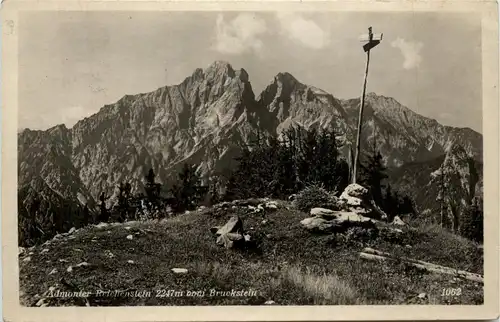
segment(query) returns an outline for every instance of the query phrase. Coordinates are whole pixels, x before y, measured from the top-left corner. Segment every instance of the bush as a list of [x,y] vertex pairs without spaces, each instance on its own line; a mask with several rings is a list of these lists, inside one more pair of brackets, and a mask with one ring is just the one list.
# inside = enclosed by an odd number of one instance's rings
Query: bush
[[336,200],[333,193],[329,192],[320,185],[312,185],[307,187],[301,191],[297,194],[293,203],[296,208],[301,211],[305,212],[309,212],[312,208],[319,207],[335,210],[337,209]]

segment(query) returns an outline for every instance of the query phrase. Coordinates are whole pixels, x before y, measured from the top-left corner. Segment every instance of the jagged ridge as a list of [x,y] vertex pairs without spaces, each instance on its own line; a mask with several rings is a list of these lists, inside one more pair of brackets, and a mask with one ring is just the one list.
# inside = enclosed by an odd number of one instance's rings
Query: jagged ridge
[[[289,73],[279,73],[256,99],[245,69],[235,70],[229,63],[217,61],[205,69],[198,68],[180,84],[160,88],[152,92],[125,96],[114,104],[106,105],[97,113],[80,121],[72,128],[57,126],[45,131],[25,130],[19,134],[19,188],[29,184],[35,175],[40,175],[50,188],[67,198],[74,199],[80,194],[92,202],[104,190],[110,195],[120,181],[130,181],[134,189],[141,190],[143,177],[149,168],[154,168],[160,182],[167,182],[184,161],[199,164],[201,173],[219,172],[230,166],[233,158],[239,153],[240,147],[256,137],[258,132],[264,135],[274,135],[293,124],[305,127],[335,127],[346,143],[354,142],[359,104],[359,99],[341,100],[318,88],[303,84]],[[376,132],[376,147],[380,149],[388,166],[399,166],[407,162],[419,162],[435,158],[454,142],[460,142],[475,159],[482,159],[482,135],[471,130],[447,127],[413,112],[391,98],[369,94],[364,119],[362,148],[373,146],[373,125]]]

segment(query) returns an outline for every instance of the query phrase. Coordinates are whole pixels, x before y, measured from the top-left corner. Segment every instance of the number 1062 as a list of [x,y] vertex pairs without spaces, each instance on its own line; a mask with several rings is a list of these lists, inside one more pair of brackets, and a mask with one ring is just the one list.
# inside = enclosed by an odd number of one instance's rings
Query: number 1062
[[441,296],[459,296],[463,293],[462,292],[461,288],[443,288]]

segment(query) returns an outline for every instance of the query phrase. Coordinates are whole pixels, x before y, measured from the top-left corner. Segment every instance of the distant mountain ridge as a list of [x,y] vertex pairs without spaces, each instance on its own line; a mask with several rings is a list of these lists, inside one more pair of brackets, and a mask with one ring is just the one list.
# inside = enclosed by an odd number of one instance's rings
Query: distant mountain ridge
[[[303,84],[288,73],[278,73],[257,98],[253,93],[248,74],[244,69],[235,70],[229,63],[218,61],[203,69],[198,68],[180,84],[162,87],[152,92],[125,96],[115,103],[103,106],[98,113],[77,122],[70,130],[61,124],[44,131],[25,130],[18,134],[19,189],[32,185],[41,178],[49,188],[68,200],[78,200],[80,204],[94,205],[98,195],[103,191],[111,195],[120,182],[129,180],[134,190],[141,190],[143,178],[149,168],[153,168],[160,182],[167,182],[184,162],[199,164],[202,174],[220,172],[232,165],[241,148],[259,135],[272,136],[294,124],[306,127],[334,127],[345,143],[354,143],[359,107],[359,99],[341,100],[318,88]],[[472,130],[443,126],[436,121],[417,114],[390,98],[369,93],[364,117],[362,148],[374,145],[380,150],[388,166],[400,166],[408,162],[422,162],[442,156],[450,145],[458,143],[476,160],[482,161],[482,135]],[[373,129],[375,125],[376,142],[373,142]]]

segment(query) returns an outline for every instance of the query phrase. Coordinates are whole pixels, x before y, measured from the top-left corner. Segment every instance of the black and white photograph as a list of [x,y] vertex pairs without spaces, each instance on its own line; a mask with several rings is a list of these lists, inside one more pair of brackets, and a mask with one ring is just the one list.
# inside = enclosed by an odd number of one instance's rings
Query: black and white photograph
[[484,136],[496,134],[485,129],[483,40],[482,13],[458,11],[346,11],[296,10],[186,10],[166,11],[110,10],[22,11],[17,18],[17,164],[9,169],[17,178],[17,187],[3,185],[2,189],[17,190],[17,208],[8,214],[17,221],[18,304],[24,307],[225,306],[324,306],[407,305],[480,306],[485,304],[485,205],[488,201]]

